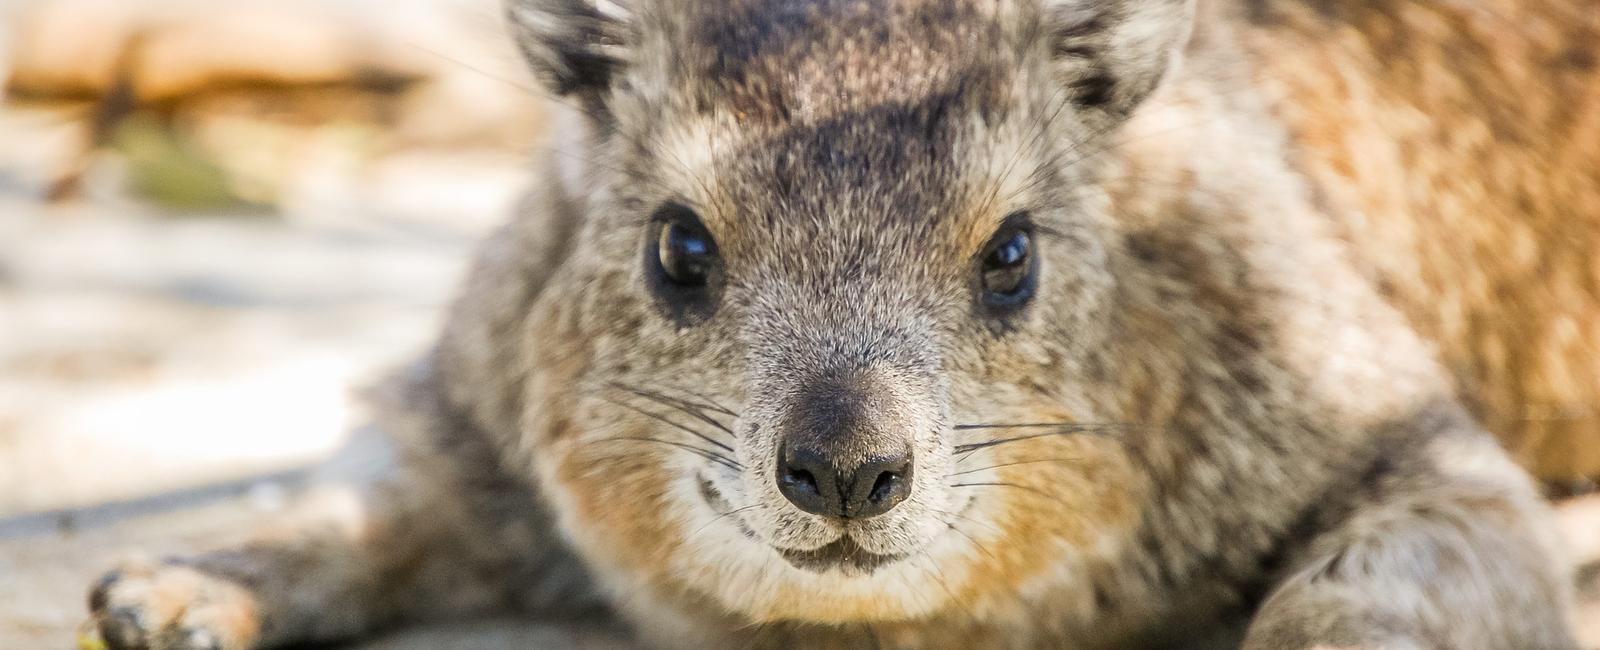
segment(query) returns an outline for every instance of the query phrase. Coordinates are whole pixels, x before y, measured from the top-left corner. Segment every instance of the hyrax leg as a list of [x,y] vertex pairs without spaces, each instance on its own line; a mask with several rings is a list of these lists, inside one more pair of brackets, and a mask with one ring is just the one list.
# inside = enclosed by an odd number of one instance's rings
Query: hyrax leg
[[598,603],[578,562],[561,546],[527,482],[503,473],[483,436],[443,417],[417,417],[414,411],[398,426],[352,445],[360,477],[344,485],[322,489],[331,492],[304,520],[261,535],[258,541],[236,548],[149,565],[127,566],[106,575],[89,595],[93,621],[112,650],[243,649],[350,637],[389,623],[513,607],[553,613],[595,613]]
[[1381,482],[1374,495],[1337,527],[1317,539],[1258,612],[1243,647],[1247,650],[1307,650],[1313,648],[1390,650],[1535,648],[1557,650],[1577,648],[1569,633],[1566,576],[1558,562],[1537,495],[1485,438],[1464,436],[1437,440],[1429,451],[1440,462],[1430,470]]

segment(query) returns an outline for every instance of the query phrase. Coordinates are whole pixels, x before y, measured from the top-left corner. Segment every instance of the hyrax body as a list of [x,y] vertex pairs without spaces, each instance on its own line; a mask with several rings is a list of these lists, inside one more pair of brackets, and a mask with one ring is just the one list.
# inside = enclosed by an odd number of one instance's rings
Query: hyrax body
[[359,483],[341,516],[242,548],[111,573],[90,598],[98,625],[114,648],[246,648],[351,637],[393,622],[517,606],[538,616],[611,622],[650,646],[932,647],[1569,648],[1567,583],[1538,494],[1483,425],[1489,424],[1550,477],[1597,471],[1594,407],[1600,400],[1600,226],[1600,10],[1591,2],[1047,0],[513,0],[507,14],[537,73],[576,108],[522,214],[488,241],[436,348],[385,392],[377,419],[391,468]]

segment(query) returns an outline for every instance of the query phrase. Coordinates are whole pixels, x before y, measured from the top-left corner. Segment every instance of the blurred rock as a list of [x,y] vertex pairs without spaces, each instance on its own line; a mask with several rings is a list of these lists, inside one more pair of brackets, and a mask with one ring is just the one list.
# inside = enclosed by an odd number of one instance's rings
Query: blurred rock
[[45,188],[80,158],[89,130],[82,106],[63,105],[61,106],[0,109],[0,194],[31,197],[43,195]]
[[[352,203],[335,212],[267,220],[195,215],[176,220],[123,205],[47,208],[0,200],[0,398],[0,516],[99,503],[280,469],[320,458],[339,444],[346,428],[362,419],[347,393],[424,347],[468,257],[467,249],[490,219],[456,217],[433,220]],[[483,212],[498,215],[502,209],[484,204]]]
[[128,189],[138,195],[171,207],[188,210],[214,210],[243,208],[249,203],[224,169],[210,160],[193,143],[146,117],[136,116],[119,124],[112,138],[112,145],[126,157],[130,173]]
[[493,0],[401,0],[394,2],[360,0],[22,0],[9,11],[13,92],[29,96],[104,95],[117,80],[120,65],[126,65],[141,101],[161,101],[188,96],[226,85],[305,85],[347,83],[381,79],[432,78],[454,73],[454,59],[490,65],[503,75],[509,49],[498,33],[498,7]]
[[62,3],[39,0],[21,0],[8,11],[5,40],[9,46],[10,73],[7,88],[14,94],[61,96],[93,96],[105,92],[113,83],[118,59],[141,11],[148,11],[146,3],[109,0]]
[[0,89],[8,88],[11,65],[11,59],[13,55],[13,29],[9,27],[17,23],[14,14],[19,13],[11,4],[0,5]]
[[[319,458],[339,443],[352,409],[345,392],[424,346],[476,236],[505,217],[527,177],[524,153],[540,133],[540,101],[526,91],[520,63],[499,28],[494,0],[254,0],[0,0],[0,46],[16,65],[0,115],[0,516],[125,499],[293,466]],[[241,205],[271,205],[272,219],[238,219]],[[67,184],[78,200],[50,206],[37,201]]]
[[[168,205],[274,204],[304,195],[303,184],[328,184],[305,169],[358,175],[387,156],[418,150],[498,152],[510,158],[532,149],[542,129],[542,102],[500,24],[496,0],[283,0],[23,0],[9,8],[0,44],[13,64],[7,89],[13,113],[21,105],[71,116],[82,124],[80,138],[63,159],[40,158],[7,171],[6,138],[0,138],[0,177],[46,177],[37,194],[56,199],[94,194],[87,181],[103,162],[97,152],[116,148],[123,156],[117,177],[139,196]],[[343,161],[337,170],[305,165],[306,159]],[[136,150],[129,150],[127,122],[133,122]]]

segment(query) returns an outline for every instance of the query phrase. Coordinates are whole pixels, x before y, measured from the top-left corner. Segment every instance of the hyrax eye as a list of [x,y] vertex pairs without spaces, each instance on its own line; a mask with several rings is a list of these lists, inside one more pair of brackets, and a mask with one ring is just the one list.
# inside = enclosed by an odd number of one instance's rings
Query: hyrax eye
[[993,309],[1006,310],[1021,306],[1033,295],[1037,265],[1034,253],[1032,228],[1027,214],[1018,212],[1009,216],[986,245],[979,258],[978,281],[981,302]]
[[670,203],[657,210],[655,217],[657,224],[656,259],[659,271],[667,281],[681,288],[700,288],[707,284],[715,268],[717,260],[717,248],[713,239],[692,210],[679,204]]
[[694,210],[686,205],[676,202],[666,202],[653,213],[646,228],[643,249],[643,263],[647,285],[663,314],[681,326],[693,325],[706,319],[715,311],[719,299],[724,271],[717,244]]

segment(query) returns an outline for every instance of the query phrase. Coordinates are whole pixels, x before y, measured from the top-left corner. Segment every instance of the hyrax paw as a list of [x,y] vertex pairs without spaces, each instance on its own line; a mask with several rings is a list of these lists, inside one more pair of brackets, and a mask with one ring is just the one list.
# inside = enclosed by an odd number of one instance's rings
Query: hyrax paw
[[110,650],[244,650],[254,647],[260,628],[256,601],[247,591],[235,584],[180,565],[134,565],[104,575],[91,591],[89,601],[91,616],[86,637],[81,645],[85,648],[106,648]]

